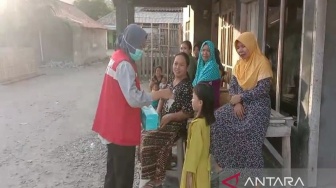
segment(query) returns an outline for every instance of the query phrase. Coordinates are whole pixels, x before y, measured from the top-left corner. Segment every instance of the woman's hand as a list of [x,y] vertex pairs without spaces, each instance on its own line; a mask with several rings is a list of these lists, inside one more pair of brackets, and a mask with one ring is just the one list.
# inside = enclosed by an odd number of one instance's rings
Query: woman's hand
[[244,118],[245,112],[244,106],[240,103],[237,103],[234,107],[234,111],[237,117],[242,120]]
[[193,188],[193,174],[191,172],[187,172],[186,179],[187,177],[187,188]]
[[160,96],[161,95],[163,99],[168,99],[173,98],[173,93],[171,89],[169,88],[165,89],[162,89],[158,92],[161,92]]
[[160,118],[161,114],[161,109],[158,109],[157,107],[156,111]]
[[162,89],[164,90],[154,91],[156,92],[151,92],[150,94],[152,98],[152,100],[168,99],[173,98],[173,92],[169,89]]
[[151,92],[152,88],[156,82],[154,78],[150,78],[152,79],[149,79],[149,86]]
[[149,90],[152,91],[152,88],[154,84],[150,79],[149,86]]
[[172,114],[168,114],[164,115],[161,119],[160,124],[160,128],[162,128],[172,121]]
[[162,109],[163,107],[163,99],[160,99],[157,107],[156,111],[158,114],[160,118],[161,116]]
[[235,105],[241,102],[241,95],[235,95],[231,97],[230,103],[233,105]]

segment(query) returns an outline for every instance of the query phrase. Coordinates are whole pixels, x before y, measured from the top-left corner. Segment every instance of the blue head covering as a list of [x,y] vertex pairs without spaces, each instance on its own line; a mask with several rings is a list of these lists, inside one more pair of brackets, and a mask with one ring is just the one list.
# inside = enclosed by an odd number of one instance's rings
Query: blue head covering
[[194,78],[193,85],[193,86],[197,85],[199,82],[208,81],[212,81],[220,79],[220,73],[218,64],[216,62],[215,53],[215,49],[214,44],[210,41],[205,41],[202,45],[201,50],[200,48],[200,52],[201,54],[205,45],[206,45],[209,47],[210,51],[210,59],[205,62],[200,54],[198,61],[195,79]]
[[129,24],[125,29],[123,33],[119,35],[116,44],[117,42],[117,47],[123,50],[124,52],[129,53],[134,53],[136,49],[139,49],[143,45],[147,38],[147,34],[145,30],[139,26],[135,24]]

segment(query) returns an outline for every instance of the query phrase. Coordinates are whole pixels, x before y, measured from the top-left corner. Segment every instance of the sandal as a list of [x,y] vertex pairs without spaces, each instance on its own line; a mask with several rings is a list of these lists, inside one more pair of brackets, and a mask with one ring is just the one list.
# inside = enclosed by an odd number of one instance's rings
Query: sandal
[[152,181],[150,181],[146,183],[142,188],[162,188],[162,184],[158,185],[154,185],[156,184]]
[[154,182],[152,181],[150,181],[146,183],[142,188],[155,188],[156,187]]
[[220,176],[224,174],[222,173],[226,173],[225,172],[222,168],[222,170],[218,172],[212,171],[211,174],[211,188],[219,188],[220,180]]
[[209,187],[214,188],[219,188],[219,173],[213,172],[211,172],[211,186]]

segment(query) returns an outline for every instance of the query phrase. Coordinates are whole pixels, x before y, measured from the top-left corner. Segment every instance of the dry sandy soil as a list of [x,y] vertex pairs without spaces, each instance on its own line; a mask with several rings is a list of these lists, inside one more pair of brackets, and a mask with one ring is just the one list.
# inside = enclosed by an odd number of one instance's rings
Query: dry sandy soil
[[97,63],[84,67],[45,67],[41,70],[45,75],[8,85],[0,85],[0,188],[47,188],[51,187],[74,188],[86,188],[101,187],[105,171],[105,147],[100,143],[96,136],[91,130],[92,123],[100,90],[103,74],[106,67],[104,63]]
[[[96,63],[82,67],[73,67],[66,64],[54,62],[41,68],[42,76],[6,85],[0,85],[0,188],[97,188],[102,187],[105,171],[106,148],[100,142],[96,134],[91,131],[92,124],[100,92],[103,75],[106,67],[106,63]],[[178,187],[176,179],[167,178],[166,188]],[[147,88],[149,83],[142,83],[142,88]],[[138,178],[134,178],[137,183]]]

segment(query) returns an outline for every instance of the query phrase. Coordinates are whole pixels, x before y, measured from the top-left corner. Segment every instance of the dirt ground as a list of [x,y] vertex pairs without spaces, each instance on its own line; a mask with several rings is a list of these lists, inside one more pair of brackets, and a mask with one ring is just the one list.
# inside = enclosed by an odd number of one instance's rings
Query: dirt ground
[[49,188],[53,187],[72,188],[95,188],[102,187],[105,170],[105,160],[106,150],[91,129],[99,95],[104,71],[107,65],[103,63],[97,63],[84,67],[62,67],[58,66],[51,68],[45,67],[40,70],[44,75],[35,78],[6,85],[0,85],[0,188]]
[[[74,67],[55,62],[40,69],[42,76],[6,85],[0,85],[0,188],[98,188],[102,187],[105,173],[106,149],[100,142],[96,134],[91,131],[92,124],[104,74],[106,63],[96,63],[82,67]],[[167,177],[164,188],[178,188],[177,180],[171,177]],[[142,88],[148,88],[148,83],[142,82]],[[135,184],[139,182],[136,174]],[[136,168],[138,171],[139,163]]]

